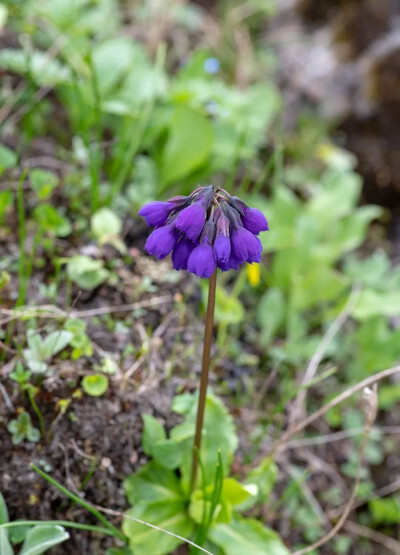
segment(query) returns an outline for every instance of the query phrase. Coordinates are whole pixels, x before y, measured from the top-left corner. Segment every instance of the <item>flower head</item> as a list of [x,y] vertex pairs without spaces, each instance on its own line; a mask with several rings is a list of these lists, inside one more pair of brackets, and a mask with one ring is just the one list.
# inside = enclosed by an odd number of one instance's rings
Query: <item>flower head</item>
[[261,262],[262,245],[258,236],[260,232],[268,230],[267,220],[260,210],[248,207],[240,198],[231,196],[225,190],[211,186],[200,187],[187,197],[179,196],[164,202],[155,201],[147,204],[140,210],[139,215],[143,216],[148,224],[156,227],[147,240],[145,247],[148,253],[162,259],[172,252],[172,262],[175,270],[182,269],[203,278],[209,278],[218,267],[223,271],[238,270],[243,263]]

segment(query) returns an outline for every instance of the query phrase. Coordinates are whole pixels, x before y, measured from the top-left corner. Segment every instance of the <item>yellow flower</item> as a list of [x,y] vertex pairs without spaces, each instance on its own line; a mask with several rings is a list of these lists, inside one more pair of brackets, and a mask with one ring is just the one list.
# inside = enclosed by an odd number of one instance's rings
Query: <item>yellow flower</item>
[[260,265],[258,264],[247,264],[247,269],[246,267],[248,281],[252,287],[257,287],[260,283],[261,272],[260,271]]

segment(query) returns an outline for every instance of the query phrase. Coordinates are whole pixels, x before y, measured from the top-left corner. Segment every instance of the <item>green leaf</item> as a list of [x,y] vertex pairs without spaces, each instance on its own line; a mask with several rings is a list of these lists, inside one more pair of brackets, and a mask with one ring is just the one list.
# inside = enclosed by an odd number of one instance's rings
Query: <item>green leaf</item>
[[95,374],[91,375],[85,375],[82,381],[82,386],[85,393],[91,396],[96,397],[101,396],[107,391],[109,383],[108,379],[106,376],[99,374]]
[[31,171],[29,175],[31,184],[33,188],[37,194],[38,198],[42,200],[48,198],[51,194],[53,190],[58,184],[58,179],[57,175],[50,171],[38,168],[36,168]]
[[118,237],[122,227],[121,219],[112,211],[108,207],[103,207],[92,216],[91,223],[92,232],[98,240],[100,244],[111,243]]
[[70,279],[76,283],[80,287],[84,289],[93,289],[105,281],[109,277],[109,272],[105,269],[102,260],[95,260],[89,257],[82,255],[75,255],[68,261],[67,272]]
[[144,425],[143,431],[142,444],[144,452],[148,455],[153,455],[153,451],[152,449],[154,444],[160,441],[166,440],[167,437],[164,428],[160,422],[150,414],[144,413],[142,417]]
[[163,153],[162,164],[162,181],[165,186],[185,177],[206,162],[210,155],[213,143],[213,129],[211,124],[204,116],[190,108],[185,106],[181,106],[176,108],[172,116],[168,139]]
[[[227,475],[233,456],[238,444],[238,439],[233,420],[221,400],[209,393],[207,396],[200,454],[205,470],[205,479],[206,485],[213,484],[218,460],[218,452],[220,451],[222,460],[224,475]],[[171,430],[170,438],[179,444],[182,452],[182,461],[180,468],[182,475],[182,483],[185,490],[189,488],[192,461],[193,443],[197,410],[197,395],[193,395],[192,400],[192,405],[183,424],[177,426]]]
[[36,525],[28,533],[19,555],[39,555],[51,548],[69,539],[69,535],[62,526],[55,525]]
[[258,305],[257,312],[257,320],[262,329],[262,339],[263,343],[269,343],[284,322],[285,316],[285,300],[281,289],[275,287],[269,289],[262,297]]
[[194,522],[189,518],[184,502],[174,501],[163,501],[158,503],[146,504],[138,504],[134,508],[127,512],[122,524],[122,531],[128,537],[130,546],[136,555],[166,555],[171,553],[184,542],[180,539],[129,519],[129,515],[159,527],[167,531],[185,538],[190,538],[194,529]]
[[135,49],[134,45],[130,39],[122,37],[108,39],[94,47],[92,55],[92,61],[96,76],[97,84],[99,91],[102,96],[111,91],[126,73],[134,59]]
[[246,487],[241,484],[233,478],[225,478],[223,482],[222,493],[221,498],[227,503],[233,506],[237,505],[243,502],[248,498],[250,494]]
[[379,525],[388,525],[397,524],[400,519],[400,504],[398,498],[393,496],[391,497],[381,498],[377,498],[369,501],[368,505],[372,515],[373,523]]
[[372,290],[366,290],[361,292],[359,299],[353,312],[354,317],[359,320],[364,320],[373,316],[396,316],[399,314],[400,300],[400,292],[380,292]]
[[218,546],[222,548],[226,555],[241,555],[245,554],[258,555],[289,555],[289,551],[284,545],[278,534],[270,529],[264,526],[259,522],[253,519],[248,519],[236,518],[229,524],[217,524],[212,527],[209,532],[209,539]]
[[0,554],[3,555],[13,555],[14,553],[13,549],[8,538],[8,536],[7,529],[3,528],[0,528]]
[[7,506],[4,498],[1,492],[0,493],[0,525],[4,524],[9,522],[9,516]]
[[[238,324],[242,322],[244,317],[244,308],[239,299],[228,294],[223,287],[217,285],[216,293],[215,320],[217,323],[234,324]],[[207,285],[203,285],[203,294],[204,304],[206,304]]]
[[172,401],[171,410],[177,413],[182,415],[186,414],[190,411],[193,406],[193,395],[189,393],[185,393],[180,395],[175,396]]
[[35,219],[43,231],[51,233],[59,237],[67,237],[71,232],[71,225],[68,219],[62,215],[60,213],[57,209],[49,204],[40,204],[34,210],[34,215]]
[[168,469],[175,469],[181,464],[182,456],[182,452],[179,445],[173,441],[166,439],[155,443],[152,448],[152,454],[156,462],[161,466]]
[[153,460],[144,466],[136,473],[128,477],[124,481],[124,486],[127,497],[130,503],[134,505],[140,502],[170,502],[183,500],[183,495],[178,477],[175,473],[157,465]]
[[65,330],[60,330],[50,333],[42,342],[41,349],[44,359],[48,359],[61,351],[69,345],[74,335],[70,332]]
[[7,169],[9,169],[15,167],[17,163],[17,156],[15,152],[7,147],[4,146],[0,144],[0,174],[1,174]]
[[269,498],[275,486],[278,474],[278,469],[272,458],[265,458],[261,463],[247,474],[245,481],[245,486],[251,488],[253,495],[249,498],[236,509],[240,510],[247,510],[257,503],[268,503]]

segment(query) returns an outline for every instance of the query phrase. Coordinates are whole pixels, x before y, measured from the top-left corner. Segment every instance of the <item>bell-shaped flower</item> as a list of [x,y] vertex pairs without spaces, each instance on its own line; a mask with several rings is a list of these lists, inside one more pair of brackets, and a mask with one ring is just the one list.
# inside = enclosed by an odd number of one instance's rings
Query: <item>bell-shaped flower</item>
[[147,224],[151,226],[157,227],[165,225],[169,216],[171,212],[175,207],[175,204],[172,202],[167,202],[153,201],[143,206],[138,213],[141,216],[145,218]]
[[151,255],[155,256],[159,259],[162,259],[169,255],[174,248],[179,236],[178,232],[174,229],[172,225],[167,225],[155,229],[150,235],[147,240],[145,246],[145,250]]
[[244,210],[244,214],[242,220],[243,225],[247,230],[256,235],[263,231],[268,231],[269,229],[268,223],[263,213],[259,209],[246,207]]
[[258,238],[254,236],[251,232],[244,228],[239,226],[239,227],[233,230],[231,234],[231,239],[232,251],[236,259],[242,262],[252,259],[254,261],[259,258],[261,259],[261,252],[262,250],[261,243]]
[[204,227],[206,216],[206,210],[201,202],[196,202],[180,211],[175,221],[175,227],[183,233],[189,240],[196,241],[199,237]]
[[172,254],[172,258],[173,268],[176,270],[187,270],[189,257],[195,247],[194,243],[184,237],[180,237],[182,238],[176,244],[173,250]]

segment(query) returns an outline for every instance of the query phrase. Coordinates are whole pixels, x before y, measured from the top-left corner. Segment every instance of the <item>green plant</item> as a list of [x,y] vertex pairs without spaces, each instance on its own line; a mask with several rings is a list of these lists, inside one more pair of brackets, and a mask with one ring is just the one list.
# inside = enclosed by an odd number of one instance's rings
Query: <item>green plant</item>
[[104,268],[103,260],[95,260],[89,257],[82,255],[76,255],[67,261],[67,273],[69,278],[81,288],[90,290],[102,284],[109,276],[109,271]]
[[107,391],[109,383],[107,377],[103,375],[99,374],[92,374],[84,377],[82,381],[82,388],[88,395],[98,397],[96,396],[101,396]]
[[70,343],[73,335],[70,331],[64,330],[58,330],[50,333],[44,338],[37,332],[30,328],[27,333],[27,338],[28,348],[23,350],[23,355],[30,371],[35,374],[44,374],[48,369],[48,361],[55,355],[67,347]]
[[7,427],[8,431],[12,434],[12,442],[16,445],[20,443],[25,440],[32,442],[36,442],[39,440],[40,434],[39,430],[32,425],[30,414],[24,411],[20,413],[16,419],[12,419],[9,423]]
[[13,546],[23,543],[18,552],[21,555],[39,555],[58,545],[67,540],[69,536],[64,527],[55,523],[35,523],[27,521],[17,521],[10,522],[7,507],[4,498],[0,491],[0,551],[1,555],[13,555],[14,551]]
[[265,502],[271,491],[276,477],[276,468],[272,460],[266,460],[253,470],[242,483],[229,476],[229,469],[238,441],[233,421],[221,401],[209,392],[207,396],[203,432],[203,439],[198,455],[200,467],[199,485],[191,492],[192,457],[197,407],[197,395],[185,394],[174,398],[172,409],[185,417],[183,423],[173,428],[168,438],[162,425],[151,415],[144,415],[143,450],[153,459],[136,473],[126,478],[124,484],[127,497],[133,507],[125,516],[122,528],[129,540],[132,550],[139,555],[151,552],[157,555],[166,555],[183,542],[180,538],[167,535],[153,528],[147,528],[137,522],[130,520],[130,516],[142,520],[185,538],[194,538],[195,542],[215,553],[234,555],[249,552],[256,554],[284,555],[288,552],[277,534],[256,520],[243,517],[241,513],[261,501]]

